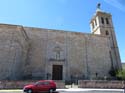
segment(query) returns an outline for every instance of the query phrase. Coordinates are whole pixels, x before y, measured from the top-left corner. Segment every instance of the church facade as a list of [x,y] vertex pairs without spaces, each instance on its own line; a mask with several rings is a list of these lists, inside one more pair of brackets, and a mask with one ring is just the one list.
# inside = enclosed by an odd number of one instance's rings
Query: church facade
[[74,78],[79,79],[94,79],[99,78],[110,77],[109,71],[113,68],[116,69],[121,69],[121,62],[115,34],[112,21],[112,17],[111,14],[104,12],[99,9],[97,9],[97,10],[90,22],[91,32],[90,34],[84,33],[66,31],[47,29],[29,27],[25,27],[18,25],[16,25],[0,24],[0,72],[1,72],[0,76],[0,80],[8,80],[31,79],[43,79],[64,80],[70,80]]

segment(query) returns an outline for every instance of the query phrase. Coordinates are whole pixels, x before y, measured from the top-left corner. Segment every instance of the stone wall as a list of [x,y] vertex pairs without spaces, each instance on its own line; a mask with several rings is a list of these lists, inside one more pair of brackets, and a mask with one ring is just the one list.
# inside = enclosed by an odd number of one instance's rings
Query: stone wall
[[[24,86],[29,84],[33,84],[38,81],[31,80],[29,81],[0,81],[0,89],[23,89]],[[65,82],[63,81],[55,81],[57,86],[57,88],[65,88]]]
[[[97,81],[91,80],[93,81],[85,80],[78,80],[78,87],[81,88],[101,88],[116,89],[120,89],[125,88],[125,82],[123,81],[103,81],[99,80],[101,81]],[[0,81],[0,89],[23,89],[24,86],[28,84],[32,84],[36,82],[35,80],[30,80],[28,81]],[[60,81],[56,80],[55,83],[56,81],[57,88],[61,89],[64,88],[65,88],[65,81]]]
[[[46,76],[48,72],[50,74],[49,79],[52,79],[52,75],[53,65],[62,65],[63,67],[63,80],[70,80],[72,76],[73,77],[80,79],[88,78],[89,77],[93,79],[96,77],[96,73],[99,78],[106,76],[108,77],[109,76],[108,72],[109,72],[111,66],[111,62],[109,52],[110,49],[108,39],[107,37],[97,35],[81,33],[77,32],[63,31],[59,30],[55,30],[36,28],[28,27],[24,27],[31,42],[29,58],[29,68],[28,70],[31,70],[30,73],[33,77],[40,77],[40,75],[42,79],[46,79]],[[59,57],[57,54],[58,54],[57,49],[60,53]],[[24,73],[27,75],[28,71],[26,70],[27,72]]]
[[97,80],[99,81],[94,80],[90,81],[86,80],[79,80],[78,83],[78,87],[81,88],[105,88],[114,89],[118,89],[125,88],[125,82],[123,81],[105,81]]
[[0,80],[5,80],[12,79],[10,80],[20,79],[22,76],[21,75],[23,71],[23,68],[21,67],[24,67],[26,60],[27,56],[28,40],[26,36],[25,31],[21,28],[23,28],[22,26],[10,25],[0,24],[0,73],[1,71],[0,76]]
[[[1,80],[5,80],[10,79],[8,80],[24,79],[53,79],[53,76],[55,76],[53,72],[53,66],[56,65],[61,65],[63,68],[62,75],[62,79],[65,80],[71,80],[71,76],[72,77],[79,79],[83,79],[85,78],[89,79],[100,78],[107,76],[108,78],[109,74],[109,71],[111,67],[111,62],[109,53],[110,47],[108,41],[109,39],[106,37],[98,35],[88,34],[76,32],[65,31],[44,29],[40,28],[26,27],[11,25],[0,25],[0,53],[1,51],[0,58],[0,71],[1,73],[0,78]],[[49,77],[47,78],[47,74],[49,74]]]

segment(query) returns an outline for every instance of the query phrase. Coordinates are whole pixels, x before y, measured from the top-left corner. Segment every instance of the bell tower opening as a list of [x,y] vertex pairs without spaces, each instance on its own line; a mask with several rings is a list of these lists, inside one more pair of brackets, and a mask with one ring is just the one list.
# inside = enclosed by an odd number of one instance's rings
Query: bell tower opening
[[107,31],[109,31],[114,30],[112,21],[112,17],[110,13],[105,12],[101,10],[101,5],[100,2],[97,6],[96,12],[94,16],[92,18],[90,22],[91,32],[94,34],[102,35],[106,36],[108,34],[104,34],[107,33]]

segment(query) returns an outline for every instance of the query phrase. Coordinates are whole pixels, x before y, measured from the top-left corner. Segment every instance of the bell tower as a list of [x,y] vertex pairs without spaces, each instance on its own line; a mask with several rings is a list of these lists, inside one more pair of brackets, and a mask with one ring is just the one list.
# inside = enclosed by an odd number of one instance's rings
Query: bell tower
[[116,69],[120,69],[122,68],[121,64],[121,60],[120,57],[117,43],[115,34],[112,20],[112,15],[109,13],[105,12],[100,9],[101,4],[99,3],[98,3],[96,12],[92,18],[90,22],[91,32],[92,34],[96,34],[104,36],[108,36],[106,37],[109,38],[110,44],[110,48],[109,52],[112,65],[113,68]]

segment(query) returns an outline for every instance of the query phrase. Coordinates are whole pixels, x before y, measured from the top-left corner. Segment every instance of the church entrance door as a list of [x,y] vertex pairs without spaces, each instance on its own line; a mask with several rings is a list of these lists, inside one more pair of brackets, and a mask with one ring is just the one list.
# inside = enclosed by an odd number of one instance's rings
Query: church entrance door
[[55,80],[62,80],[62,78],[63,66],[61,65],[53,65],[53,66],[52,79]]

